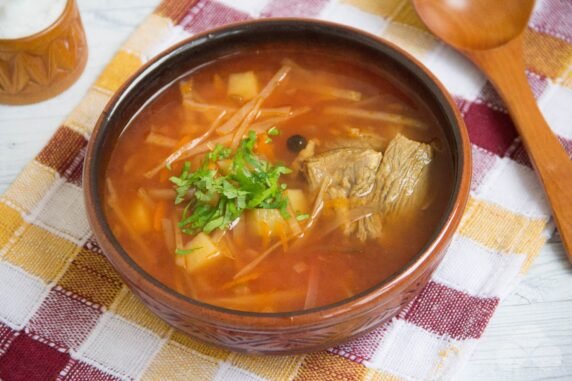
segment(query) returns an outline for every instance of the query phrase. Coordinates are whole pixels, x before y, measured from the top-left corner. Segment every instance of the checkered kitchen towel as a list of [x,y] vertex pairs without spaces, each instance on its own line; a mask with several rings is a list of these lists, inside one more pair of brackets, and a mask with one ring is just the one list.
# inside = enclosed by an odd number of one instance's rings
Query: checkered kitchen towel
[[[440,43],[424,29],[407,0],[167,0],[136,30],[45,148],[24,170],[0,200],[0,380],[104,380],[127,379],[164,380],[416,380],[451,379],[471,354],[497,306],[523,276],[545,242],[549,212],[540,187],[504,107],[481,73],[454,51]],[[366,336],[323,352],[304,355],[259,358],[227,351],[197,342],[168,326],[148,311],[121,281],[105,259],[89,231],[83,206],[80,175],[87,140],[102,108],[121,83],[148,59],[181,39],[223,24],[256,17],[305,16],[345,23],[391,40],[414,54],[438,76],[454,96],[465,119],[473,146],[474,174],[470,201],[460,228],[441,266],[414,302],[394,320]],[[547,0],[538,3],[525,38],[525,53],[530,83],[547,120],[569,151],[572,147],[572,4],[570,0]]]

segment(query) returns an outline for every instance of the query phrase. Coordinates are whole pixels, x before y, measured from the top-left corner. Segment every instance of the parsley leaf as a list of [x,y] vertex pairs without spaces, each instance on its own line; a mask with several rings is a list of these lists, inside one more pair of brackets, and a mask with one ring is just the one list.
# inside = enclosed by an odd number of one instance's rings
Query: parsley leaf
[[185,249],[176,249],[176,254],[181,255],[187,255],[193,252],[202,248],[203,247],[191,247],[193,248]]
[[268,135],[271,136],[277,136],[281,133],[279,129],[275,127],[271,127],[267,132]]
[[[231,149],[219,144],[206,155],[200,167],[192,172],[190,161],[185,163],[179,176],[174,176],[169,179],[174,185],[176,192],[175,205],[186,203],[179,226],[184,233],[193,235],[201,231],[209,233],[217,229],[226,229],[248,209],[262,208],[267,209],[277,209],[285,219],[290,218],[287,208],[287,199],[282,192],[286,189],[286,184],[279,182],[281,176],[293,172],[288,168],[282,165],[274,165],[258,156],[254,152],[256,141],[256,135],[255,131],[249,131],[247,137],[243,139],[234,154]],[[231,163],[226,174],[222,174],[217,168],[217,161],[230,159]],[[276,129],[269,129],[268,134],[278,135],[280,132]]]

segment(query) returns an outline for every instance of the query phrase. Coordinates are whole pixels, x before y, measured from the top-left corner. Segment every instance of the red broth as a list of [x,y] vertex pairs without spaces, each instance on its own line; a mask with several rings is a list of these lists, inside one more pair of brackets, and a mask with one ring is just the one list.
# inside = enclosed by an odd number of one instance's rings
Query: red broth
[[[351,57],[341,57],[327,51],[308,53],[272,49],[222,58],[194,70],[159,94],[143,108],[121,135],[112,155],[106,174],[106,214],[113,233],[127,252],[144,270],[163,283],[185,295],[210,304],[238,310],[264,312],[280,312],[300,310],[335,303],[364,291],[400,271],[427,243],[442,218],[452,191],[453,175],[450,151],[443,133],[434,117],[414,91],[394,80],[391,72],[364,66]],[[257,137],[255,152],[269,162],[294,167],[298,153],[288,150],[287,139],[293,135],[301,135],[308,141],[316,142],[315,155],[362,134],[372,135],[378,150],[384,152],[389,142],[399,133],[410,139],[432,144],[434,157],[428,167],[428,191],[416,208],[385,222],[380,237],[363,242],[337,228],[328,234],[322,234],[336,217],[326,201],[318,217],[303,238],[293,237],[287,226],[278,236],[253,230],[244,216],[228,231],[215,230],[209,234],[219,251],[203,265],[189,272],[184,258],[195,253],[175,254],[176,248],[187,247],[195,236],[182,233],[178,225],[185,204],[174,205],[175,189],[168,177],[180,175],[185,160],[191,162],[191,170],[197,170],[206,152],[172,163],[170,172],[163,164],[174,151],[206,133],[223,110],[227,112],[220,122],[229,118],[247,103],[249,95],[229,94],[229,78],[236,73],[252,72],[261,90],[284,64],[291,69],[286,77],[264,102],[252,123],[264,126],[263,121],[270,121]],[[308,181],[299,170],[279,178],[290,189],[301,189],[311,210],[318,192],[309,190]],[[330,111],[340,109],[390,114],[421,122],[422,127],[404,125],[397,121],[386,121]],[[242,271],[273,245],[277,247],[249,271]],[[269,127],[275,127],[280,133],[267,142]],[[222,136],[215,132],[202,142],[202,146]],[[271,122],[290,113],[296,116],[281,122]],[[297,222],[303,231],[308,218]]]

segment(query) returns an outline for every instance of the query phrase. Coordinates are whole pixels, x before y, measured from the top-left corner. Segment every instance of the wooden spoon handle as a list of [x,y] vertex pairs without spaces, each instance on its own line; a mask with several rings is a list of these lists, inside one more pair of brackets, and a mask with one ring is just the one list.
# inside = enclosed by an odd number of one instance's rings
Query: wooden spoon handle
[[553,215],[569,259],[572,263],[572,163],[558,139],[552,132],[543,117],[538,107],[531,91],[526,77],[522,51],[522,36],[501,47],[485,51],[473,51],[465,53],[487,74],[505,102],[535,169],[541,181],[552,208]]

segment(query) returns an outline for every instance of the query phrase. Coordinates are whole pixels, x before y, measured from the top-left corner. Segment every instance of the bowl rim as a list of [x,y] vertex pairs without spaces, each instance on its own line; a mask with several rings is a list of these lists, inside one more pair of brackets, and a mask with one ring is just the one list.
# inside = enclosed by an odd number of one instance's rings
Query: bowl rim
[[[163,51],[144,64],[117,89],[104,108],[96,123],[88,143],[84,164],[83,179],[86,210],[93,234],[113,266],[123,279],[130,277],[117,269],[118,265],[141,279],[132,280],[147,291],[160,294],[165,299],[159,304],[183,303],[201,313],[203,320],[213,316],[228,323],[244,322],[243,318],[248,318],[248,326],[271,325],[291,326],[295,322],[302,324],[319,319],[339,317],[358,306],[362,308],[372,308],[377,300],[406,282],[412,277],[417,278],[432,263],[431,259],[443,252],[455,232],[468,201],[472,168],[470,143],[466,127],[452,97],[439,80],[417,59],[395,44],[368,32],[345,25],[321,20],[300,18],[274,18],[251,20],[228,24],[196,34]],[[188,44],[198,43],[238,30],[246,29],[251,25],[274,26],[288,24],[311,28],[316,27],[356,34],[374,43],[385,53],[392,52],[396,63],[410,72],[416,69],[416,80],[428,87],[451,121],[444,128],[452,130],[455,143],[451,148],[452,153],[457,155],[459,167],[456,171],[453,190],[447,208],[431,238],[401,270],[371,287],[352,296],[333,303],[305,310],[273,313],[265,313],[235,310],[206,303],[182,294],[156,279],[135,262],[123,248],[113,234],[107,222],[98,193],[98,156],[103,145],[103,139],[110,123],[110,117],[123,101],[133,96],[129,92],[134,87]]]

